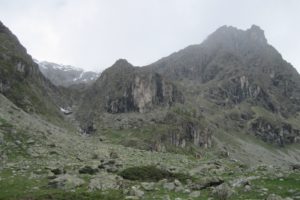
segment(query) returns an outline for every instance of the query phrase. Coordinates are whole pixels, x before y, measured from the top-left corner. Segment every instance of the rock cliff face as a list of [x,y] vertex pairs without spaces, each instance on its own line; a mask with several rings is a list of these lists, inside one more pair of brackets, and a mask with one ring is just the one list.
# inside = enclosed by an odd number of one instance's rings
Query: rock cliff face
[[142,113],[148,111],[156,105],[166,106],[170,106],[176,102],[183,102],[183,98],[180,93],[174,85],[169,82],[165,80],[158,74],[147,74],[139,73],[135,75],[133,84],[132,85],[133,100],[134,104],[138,111]]
[[203,123],[203,121],[195,119],[186,119],[182,117],[178,116],[173,116],[167,115],[166,119],[166,123],[170,125],[171,128],[167,131],[167,134],[162,136],[161,139],[161,143],[174,146],[177,147],[184,148],[192,146],[198,147],[209,148],[212,146],[212,130],[208,127],[206,123]]
[[[119,113],[135,112],[144,113],[160,106],[169,107],[178,102],[183,102],[183,96],[174,84],[165,80],[162,76],[156,73],[148,73],[139,68],[134,67],[125,60],[118,60],[114,65],[103,72],[100,77],[95,83],[87,92],[83,102],[80,108],[82,113],[105,112],[114,114]],[[91,107],[90,105],[95,105]]]
[[157,151],[166,151],[172,147],[184,149],[192,146],[198,148],[208,148],[212,147],[212,137],[213,131],[209,126],[208,128],[207,122],[203,119],[193,118],[193,119],[180,116],[175,113],[168,113],[163,121],[163,123],[169,127],[166,131],[159,136],[154,136],[158,139],[151,143],[151,149]]
[[255,120],[255,121],[251,123],[250,131],[252,131],[256,136],[260,137],[263,141],[281,146],[287,145],[288,144],[299,143],[300,141],[300,129],[295,129],[291,124],[280,122],[275,124],[263,118],[259,118]]
[[261,87],[259,83],[257,83],[252,77],[250,81],[248,77],[243,75],[241,76],[237,76],[223,82],[223,84],[220,84],[216,87],[211,87],[208,89],[206,98],[212,100],[217,104],[223,106],[227,106],[231,107],[239,104],[245,101],[255,105],[263,106],[265,108],[273,112],[277,112],[279,109],[274,101],[270,95],[266,92],[264,88]]

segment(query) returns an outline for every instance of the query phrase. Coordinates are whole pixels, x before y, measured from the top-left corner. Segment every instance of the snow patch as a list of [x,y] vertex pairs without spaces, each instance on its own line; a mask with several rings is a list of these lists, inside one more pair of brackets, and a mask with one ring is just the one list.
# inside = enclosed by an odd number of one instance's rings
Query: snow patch
[[72,113],[72,111],[70,110],[65,109],[61,107],[60,106],[60,111],[66,115],[68,115]]

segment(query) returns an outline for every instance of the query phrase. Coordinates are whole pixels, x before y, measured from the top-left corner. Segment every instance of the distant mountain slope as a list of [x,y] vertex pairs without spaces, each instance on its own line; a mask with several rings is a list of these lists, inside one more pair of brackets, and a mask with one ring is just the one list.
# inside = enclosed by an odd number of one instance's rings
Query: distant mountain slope
[[45,61],[40,62],[36,61],[38,64],[41,71],[44,75],[46,77],[54,84],[57,86],[61,86],[68,87],[72,85],[84,83],[85,84],[90,84],[92,83],[98,78],[99,74],[95,72],[89,71],[85,71],[82,69],[67,65],[62,65]]

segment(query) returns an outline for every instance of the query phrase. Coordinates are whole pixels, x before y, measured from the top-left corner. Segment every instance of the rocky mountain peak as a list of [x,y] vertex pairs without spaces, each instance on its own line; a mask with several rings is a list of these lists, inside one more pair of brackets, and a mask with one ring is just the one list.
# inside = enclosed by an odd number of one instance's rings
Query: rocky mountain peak
[[255,45],[260,44],[267,45],[267,40],[265,36],[264,32],[260,27],[256,25],[252,25],[249,29],[245,30],[242,30],[232,26],[226,26],[226,25],[219,28],[207,38],[208,39],[203,42],[208,45],[212,45],[216,44],[221,45],[224,47],[231,49],[234,47],[242,46],[243,48],[247,47],[243,44],[249,45],[247,44],[254,43]]
[[254,40],[258,41],[262,43],[267,43],[267,40],[265,36],[264,32],[260,27],[256,25],[252,25],[251,28],[246,31],[249,35],[250,38]]
[[216,33],[221,34],[222,34],[239,31],[240,30],[235,27],[226,25],[224,25],[220,27],[212,34]]
[[98,82],[97,85],[100,82],[108,80],[108,81],[117,79],[117,80],[126,82],[127,79],[130,79],[135,67],[131,64],[125,59],[118,59],[112,66],[103,71],[103,72],[100,77],[96,82]]
[[[237,69],[239,70],[246,70],[256,68],[260,71],[267,66],[269,68],[274,65],[278,66],[282,61],[282,57],[272,46],[268,44],[263,30],[258,25],[252,25],[250,29],[244,30],[239,29],[232,26],[222,26],[210,35],[200,44],[189,46],[158,61],[150,66],[151,69],[155,68],[155,71],[159,72],[172,79],[185,78],[207,82],[217,77],[217,74],[226,75],[221,73],[221,69],[228,71]],[[276,60],[278,62],[272,62]],[[284,63],[282,66],[286,66]]]
[[119,59],[111,66],[114,67],[132,67],[132,63],[131,65],[126,59]]

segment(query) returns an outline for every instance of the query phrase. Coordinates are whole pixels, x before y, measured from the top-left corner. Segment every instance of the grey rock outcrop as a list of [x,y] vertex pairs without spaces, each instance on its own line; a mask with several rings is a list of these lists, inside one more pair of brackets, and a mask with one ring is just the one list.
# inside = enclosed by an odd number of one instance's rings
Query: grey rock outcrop
[[284,146],[286,144],[299,143],[300,141],[300,130],[298,129],[294,129],[292,125],[286,123],[278,122],[272,122],[267,120],[263,118],[258,118],[252,122],[251,127],[250,126],[251,131],[255,133],[255,135],[261,138],[266,142],[276,144],[280,146]]
[[175,86],[171,83],[163,79],[163,77],[158,74],[154,73],[146,73],[139,69],[134,67],[125,60],[118,60],[112,67],[105,71],[96,84],[101,84],[98,86],[102,87],[102,83],[107,86],[109,84],[105,83],[109,78],[109,81],[114,80],[118,82],[110,88],[106,88],[103,92],[108,94],[106,97],[107,101],[105,107],[106,111],[110,113],[120,113],[124,112],[137,111],[142,113],[152,109],[155,105],[170,106],[176,102],[182,102],[183,98],[180,93]]
[[69,189],[67,190],[78,188],[76,187],[82,186],[85,182],[85,181],[81,179],[74,175],[64,174],[62,175],[60,175],[54,179],[49,181],[49,184],[48,184],[50,187],[62,189]]
[[213,133],[211,128],[207,126],[207,124],[203,118],[202,120],[196,119],[187,119],[181,116],[177,115],[173,113],[170,113],[165,116],[164,123],[173,126],[154,143],[152,149],[158,151],[162,151],[166,150],[165,145],[170,145],[181,148],[185,148],[193,145],[197,147],[210,148],[212,145],[212,137]]
[[91,180],[88,187],[89,187],[89,190],[93,191],[98,190],[102,190],[119,189],[122,185],[122,178],[116,175],[109,174],[103,173],[99,173],[101,174],[98,174],[92,179]]

